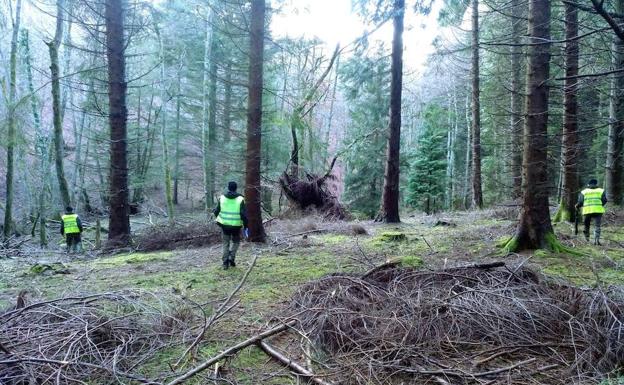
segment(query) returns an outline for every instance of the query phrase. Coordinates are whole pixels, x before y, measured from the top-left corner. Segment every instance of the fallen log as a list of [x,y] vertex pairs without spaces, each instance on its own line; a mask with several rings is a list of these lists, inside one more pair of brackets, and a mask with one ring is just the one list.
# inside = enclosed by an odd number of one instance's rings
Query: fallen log
[[297,377],[302,377],[306,380],[315,384],[320,385],[334,385],[330,382],[328,382],[316,376],[310,371],[304,367],[281,353],[268,343],[262,340],[257,343],[257,344],[262,351],[266,354],[294,372]]
[[296,321],[294,320],[265,331],[235,345],[225,350],[192,369],[170,381],[165,385],[175,385],[180,384],[209,368],[212,365],[227,357],[231,356],[241,350],[251,345],[256,344],[260,341],[268,337],[281,333],[295,325]]

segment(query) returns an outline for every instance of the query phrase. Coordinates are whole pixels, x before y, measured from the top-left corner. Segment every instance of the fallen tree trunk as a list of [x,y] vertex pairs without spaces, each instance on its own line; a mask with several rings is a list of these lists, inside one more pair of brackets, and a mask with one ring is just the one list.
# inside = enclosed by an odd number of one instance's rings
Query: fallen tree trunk
[[280,333],[294,326],[295,322],[294,320],[280,325],[256,335],[229,348],[185,373],[169,382],[165,385],[175,385],[180,384],[200,373],[221,360],[228,357],[249,346],[257,343],[266,338]]
[[293,371],[297,377],[303,377],[308,381],[318,385],[333,385],[333,384],[315,376],[313,373],[301,365],[287,357],[278,351],[272,346],[266,342],[261,340],[258,344],[259,348],[269,356],[279,362],[286,367]]

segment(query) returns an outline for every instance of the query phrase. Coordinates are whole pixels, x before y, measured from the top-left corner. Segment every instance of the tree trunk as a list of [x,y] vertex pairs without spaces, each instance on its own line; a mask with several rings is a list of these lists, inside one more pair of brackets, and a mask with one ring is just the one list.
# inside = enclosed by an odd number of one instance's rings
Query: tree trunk
[[[453,120],[454,118],[456,123],[456,113],[454,116],[449,113],[448,118],[447,143],[446,154],[446,175],[445,198],[445,204],[447,208],[452,210],[453,192],[453,175],[454,169],[453,170],[454,157],[453,159],[454,151],[453,149],[454,145],[454,126]],[[449,101],[449,112],[450,112],[452,104],[456,106],[456,94],[454,88],[453,91],[449,91],[448,99]]]
[[472,157],[471,154],[472,133],[469,113],[470,109],[469,96],[466,96],[465,105],[466,131],[466,141],[465,162],[464,179],[464,183],[463,200],[465,209],[469,209],[470,207],[471,186],[470,185],[470,174]]
[[212,11],[209,11],[211,15],[207,16],[204,46],[203,74],[202,99],[202,153],[204,200],[204,208],[207,215],[210,215],[214,198],[211,194],[210,160],[211,158],[209,142],[209,127],[208,123],[209,107],[209,96],[210,64],[212,57],[211,53],[213,34],[210,22]]
[[480,106],[479,51],[479,27],[478,0],[472,0],[472,66],[471,70],[472,80],[472,170],[472,206],[476,208],[482,208],[483,204],[482,192],[481,169],[481,148],[480,131],[481,127],[480,114]]
[[561,169],[562,173],[562,188],[560,205],[554,221],[565,221],[574,222],[576,213],[574,207],[577,200],[579,185],[578,165],[579,161],[578,120],[578,104],[577,99],[578,81],[577,77],[579,70],[579,43],[577,39],[578,31],[578,10],[574,4],[565,3],[565,34],[566,38],[565,59],[564,110]]
[[266,237],[262,222],[261,209],[261,182],[260,178],[261,160],[262,109],[263,68],[265,9],[265,0],[251,0],[250,29],[249,89],[248,104],[247,131],[246,174],[245,198],[250,232],[250,240],[254,242],[264,242]]
[[55,154],[55,164],[60,193],[62,201],[64,207],[72,205],[68,186],[64,170],[64,149],[62,108],[61,104],[60,75],[58,53],[62,38],[63,30],[64,0],[57,0],[57,8],[56,31],[53,41],[47,43],[49,50],[50,61],[52,98]]
[[506,243],[505,248],[510,251],[545,248],[559,250],[560,246],[556,240],[550,220],[548,196],[547,151],[547,131],[549,88],[550,48],[550,0],[530,0],[529,17],[529,43],[540,43],[528,47],[528,60],[526,112],[526,119],[524,125],[523,170],[523,204],[516,235]]
[[386,165],[384,176],[384,183],[380,211],[377,216],[376,220],[388,223],[396,223],[400,222],[399,213],[399,193],[400,147],[401,114],[402,72],[403,40],[402,39],[405,4],[404,0],[394,0],[394,10],[393,23],[394,29],[392,47],[390,114],[389,130]]
[[160,87],[161,110],[162,120],[160,134],[163,158],[162,160],[164,184],[165,200],[167,211],[167,216],[169,225],[173,225],[175,220],[174,215],[174,208],[172,192],[172,183],[170,161],[167,133],[167,102],[168,102],[166,73],[165,69],[165,54],[163,38],[160,33],[159,27],[155,24],[155,30],[158,37],[160,49],[160,56],[161,64],[160,68],[161,82]]
[[33,82],[29,36],[28,29],[22,30],[22,45],[29,93],[31,109],[33,117],[33,124],[35,131],[35,152],[39,161],[39,176],[40,178],[38,195],[36,203],[36,210],[39,222],[39,240],[42,247],[47,245],[46,224],[46,201],[45,199],[48,188],[49,178],[49,164],[51,160],[52,154],[48,139],[42,130],[41,125],[41,119],[39,113],[39,108]]
[[126,95],[127,85],[125,75],[124,9],[123,8],[123,0],[106,0],[105,7],[106,37],[108,69],[110,142],[110,194],[109,198],[110,204],[108,241],[113,245],[124,246],[130,243],[130,229],[128,195],[127,136],[127,118]]
[[510,124],[512,140],[511,156],[512,198],[520,198],[522,194],[522,137],[523,126],[522,105],[523,101],[522,84],[522,55],[521,38],[523,34],[522,4],[521,0],[512,0],[512,16],[513,44],[511,48],[511,70],[512,74],[511,85],[511,109]]
[[[611,81],[610,102],[610,118],[606,167],[606,189],[608,200],[617,205],[623,204],[623,193],[624,163],[622,159],[622,153],[624,146],[624,73],[614,73]],[[620,69],[624,68],[624,41],[614,34],[613,41],[612,65],[614,69]],[[624,10],[624,0],[615,0],[615,9],[616,13],[621,14]]]
[[177,85],[176,108],[175,144],[174,165],[173,201],[176,206],[179,204],[179,190],[180,168],[180,141],[181,97],[181,80],[182,76],[180,67],[177,76]]
[[[217,46],[217,39],[212,38],[210,52],[211,52],[211,56],[209,72],[209,102],[208,125],[208,137],[209,159],[209,181],[208,190],[210,198],[214,200],[215,194],[216,174],[217,146],[217,122],[216,118],[217,112],[217,70],[218,72],[217,59],[215,53]],[[214,201],[211,200],[210,205],[214,206]]]
[[226,65],[225,72],[226,80],[225,78],[224,93],[224,98],[223,121],[223,139],[225,143],[229,143],[231,138],[231,121],[232,99],[232,64],[231,60],[228,60]]

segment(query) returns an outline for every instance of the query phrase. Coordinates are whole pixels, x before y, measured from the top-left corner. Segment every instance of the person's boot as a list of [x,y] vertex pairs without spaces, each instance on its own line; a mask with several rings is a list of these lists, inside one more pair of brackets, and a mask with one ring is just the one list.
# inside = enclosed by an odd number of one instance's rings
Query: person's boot
[[594,245],[601,245],[600,240],[600,235],[598,234],[594,234]]
[[587,232],[583,232],[584,236],[586,241],[588,242],[590,241],[589,237],[589,233]]

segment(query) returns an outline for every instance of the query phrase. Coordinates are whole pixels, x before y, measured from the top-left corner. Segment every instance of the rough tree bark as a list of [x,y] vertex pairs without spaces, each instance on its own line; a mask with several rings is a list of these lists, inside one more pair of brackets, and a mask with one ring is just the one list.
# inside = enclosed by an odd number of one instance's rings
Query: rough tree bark
[[550,65],[550,0],[530,0],[529,7],[529,43],[540,43],[528,47],[528,57],[526,112],[524,127],[523,168],[523,204],[516,233],[504,246],[506,250],[511,251],[530,249],[549,248],[555,250],[562,249],[555,237],[550,218],[548,200],[547,145],[547,131],[549,88],[548,82]]
[[[217,149],[217,80],[218,70],[216,50],[218,41],[214,38],[212,38],[211,45],[211,57],[209,69],[209,102],[208,125],[208,144],[210,157],[209,172],[209,193],[210,197],[215,197],[216,173],[216,163],[218,158]],[[214,202],[210,202],[212,207]]]
[[227,60],[226,64],[225,71],[224,98],[223,121],[223,139],[225,143],[229,143],[231,138],[231,132],[232,98],[232,60]]
[[261,165],[262,104],[263,72],[264,48],[265,0],[251,0],[250,27],[250,44],[249,79],[247,129],[246,172],[245,187],[245,197],[250,233],[249,239],[254,242],[264,242],[266,237],[262,222],[261,207],[261,181],[260,177]]
[[49,49],[51,78],[54,136],[55,160],[55,164],[60,193],[62,201],[64,207],[71,205],[71,201],[69,189],[65,175],[64,166],[64,153],[63,122],[61,100],[60,77],[58,50],[60,46],[63,34],[64,12],[64,0],[57,0],[56,32],[53,40],[47,44]]
[[521,38],[524,32],[523,27],[524,23],[522,17],[522,0],[512,0],[512,22],[513,44],[511,47],[511,69],[512,73],[511,86],[511,108],[510,125],[512,137],[512,159],[511,163],[512,189],[512,199],[520,198],[522,194],[522,127],[523,123],[522,108],[523,99],[522,86],[522,55]]
[[472,0],[472,63],[471,67],[472,85],[472,136],[471,134],[472,144],[472,206],[476,208],[482,208],[483,204],[482,192],[481,163],[481,148],[480,131],[481,127],[480,114],[480,104],[479,41],[479,17],[478,10],[479,0]]
[[126,246],[130,241],[129,203],[127,153],[127,116],[126,97],[127,85],[125,75],[124,9],[122,0],[107,0],[105,4],[105,16],[108,71],[110,141],[110,193],[109,200],[110,204],[108,240],[111,246]]
[[208,216],[211,212],[214,198],[211,192],[211,180],[210,167],[211,159],[209,139],[209,127],[208,123],[209,111],[209,91],[210,69],[210,63],[212,59],[212,54],[211,50],[212,46],[213,33],[210,21],[213,11],[209,11],[210,13],[206,19],[204,48],[203,71],[202,102],[202,153],[204,192],[204,208]]
[[13,27],[11,43],[10,56],[9,83],[8,116],[7,149],[6,184],[5,214],[4,221],[3,234],[5,239],[11,235],[13,230],[12,210],[13,198],[14,154],[17,134],[16,129],[15,104],[16,94],[17,51],[18,47],[18,36],[20,24],[21,8],[21,0],[17,0],[15,18],[13,21]]
[[578,34],[578,10],[571,1],[565,4],[565,34],[566,38],[565,53],[565,74],[566,78],[564,84],[564,112],[561,165],[562,169],[562,192],[560,205],[554,219],[555,222],[564,221],[574,222],[576,214],[574,206],[577,200],[579,185],[578,165],[579,157],[578,124],[578,104],[577,99],[578,81],[576,77],[579,72],[579,43],[576,38]]
[[387,150],[387,154],[380,210],[376,217],[376,221],[382,221],[388,223],[396,223],[400,222],[399,213],[399,197],[400,145],[402,86],[403,46],[402,36],[404,27],[404,18],[405,4],[404,0],[394,0],[393,9],[393,23],[394,29],[392,47],[390,113],[389,132]]
[[172,182],[168,141],[167,129],[167,105],[168,101],[166,72],[164,40],[156,23],[155,30],[158,38],[160,51],[160,62],[161,60],[160,71],[161,81],[160,88],[161,110],[162,120],[160,134],[163,158],[162,160],[164,189],[167,212],[167,216],[169,225],[173,225],[175,220],[175,213],[172,192]]
[[[622,152],[624,148],[624,74],[620,72],[612,75],[610,96],[610,119],[608,138],[608,144],[606,164],[606,190],[609,201],[620,206],[623,202],[623,191],[624,165]],[[624,68],[624,41],[618,35],[614,35],[612,47],[612,60],[613,68],[618,69]],[[615,3],[615,12],[621,15],[624,11],[624,0],[617,0]]]
[[[177,72],[177,77],[176,110],[175,141],[174,167],[173,198],[173,203],[178,206],[179,203],[179,191],[180,167],[180,137],[181,115],[181,88],[182,70],[180,66]],[[181,57],[178,61],[182,62]]]

